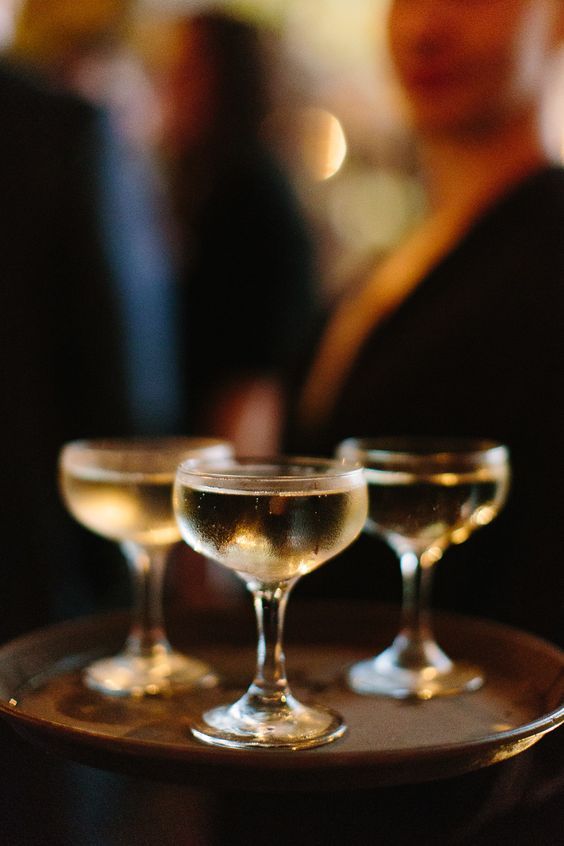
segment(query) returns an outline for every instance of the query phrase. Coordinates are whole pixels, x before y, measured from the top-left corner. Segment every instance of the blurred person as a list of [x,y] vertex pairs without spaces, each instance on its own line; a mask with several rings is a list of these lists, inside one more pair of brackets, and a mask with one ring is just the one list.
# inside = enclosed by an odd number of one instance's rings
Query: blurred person
[[[129,427],[122,359],[121,332],[94,200],[99,151],[97,120],[90,107],[72,97],[52,92],[0,61],[0,252],[2,256],[0,295],[0,383],[4,406],[0,426],[1,552],[0,641],[60,618],[85,613],[119,596],[119,562],[93,536],[88,538],[66,513],[57,493],[57,453],[64,440],[104,432],[125,433]],[[0,797],[0,833],[4,842],[19,844],[39,842],[51,825],[48,780],[58,777],[49,764],[3,726],[0,737],[3,758],[10,761],[11,777],[4,782]]]
[[[178,375],[170,263],[153,194],[125,136],[117,130],[110,108],[89,103],[33,55],[23,50],[27,4],[4,3],[6,28],[5,51],[1,64],[2,134],[0,141],[0,234],[5,270],[3,319],[3,379],[13,400],[11,415],[3,420],[10,436],[2,439],[6,452],[5,477],[18,493],[9,497],[13,513],[7,520],[14,542],[13,559],[37,568],[44,613],[37,615],[32,603],[11,609],[15,617],[6,632],[24,631],[34,619],[37,625],[54,615],[64,617],[96,605],[95,596],[111,587],[104,572],[105,551],[65,515],[56,491],[56,456],[63,442],[73,437],[131,434],[165,434],[178,428],[181,384]],[[74,575],[70,562],[75,556],[56,547],[75,535],[84,551],[96,547],[96,554],[85,552],[82,574]],[[55,22],[66,32],[61,14],[69,6],[62,0],[44,0],[41,17],[33,18],[36,34],[51,8]],[[31,512],[49,528],[50,544],[39,531],[23,533],[22,527]],[[73,583],[78,592],[83,578],[83,600],[60,599]],[[36,485],[29,485],[25,468],[35,455]],[[41,420],[42,439],[31,438],[37,419]],[[54,50],[56,28],[45,41]],[[93,23],[91,6],[82,33]],[[105,7],[121,8],[126,4],[106,1]],[[16,466],[22,466],[19,482]],[[90,601],[85,595],[94,588]]]
[[72,0],[18,0],[18,10],[9,47],[11,56],[17,60],[34,66],[41,74],[57,85],[74,91],[87,100],[103,105],[111,112],[119,133],[135,146],[143,146],[153,141],[158,123],[158,112],[149,77],[129,38],[135,16],[136,3],[132,0],[91,0],[87,3],[78,4]]
[[[100,150],[97,118],[87,105],[74,98],[49,91],[3,62],[0,66],[0,111],[3,127],[0,140],[0,241],[3,267],[1,293],[2,393],[7,406],[2,418],[2,548],[3,587],[10,600],[0,623],[2,638],[47,621],[74,580],[71,571],[69,583],[62,579],[64,561],[77,556],[76,537],[57,497],[56,462],[59,447],[68,438],[111,432],[125,432],[129,426],[121,333],[109,265],[106,261],[95,196]],[[94,583],[101,576],[90,559]]]
[[129,39],[135,8],[133,0],[91,0],[86,4],[77,4],[71,0],[23,0],[20,4],[9,52],[11,60],[30,68],[57,88],[72,92],[99,108],[104,160],[99,170],[99,210],[105,248],[112,265],[116,304],[122,319],[126,376],[134,430],[141,434],[161,434],[181,428],[182,386],[178,349],[179,321],[176,284],[168,235],[169,216],[154,147],[159,126],[158,107],[150,78]]
[[279,403],[279,377],[304,334],[315,310],[314,261],[311,240],[291,185],[261,136],[261,127],[269,106],[258,34],[252,26],[222,14],[205,14],[178,20],[174,23],[172,62],[163,77],[163,145],[168,158],[184,299],[182,317],[188,404],[187,417],[190,429],[229,437],[243,452],[271,452],[277,448],[281,409]]
[[[76,95],[65,82],[52,80],[30,61],[8,51],[0,60],[0,252],[2,256],[0,295],[0,383],[4,404],[0,427],[1,548],[0,642],[52,622],[128,603],[129,581],[120,551],[79,526],[67,513],[57,491],[57,455],[64,442],[74,438],[176,431],[176,408],[181,388],[176,379],[174,333],[167,296],[169,266],[165,245],[158,231],[147,185],[139,185],[140,174],[109,112]],[[91,773],[46,758],[1,725],[0,742],[3,758],[10,761],[10,775],[0,790],[0,839],[11,844],[77,842],[63,837],[65,814],[84,824],[84,837],[89,837],[83,806],[91,788]],[[2,1],[3,21],[8,25],[4,42],[8,48],[15,7]],[[75,795],[64,785],[73,783]],[[104,803],[102,788],[96,793]],[[107,788],[116,791],[115,780]]]
[[[297,451],[331,453],[342,439],[353,436],[404,435],[476,436],[494,438],[510,446],[513,468],[512,489],[504,511],[466,543],[449,548],[434,575],[434,605],[514,624],[564,645],[564,583],[561,559],[564,540],[560,511],[562,464],[562,335],[564,276],[564,172],[548,146],[543,111],[545,84],[564,38],[564,4],[559,0],[391,0],[388,27],[391,55],[416,139],[428,197],[427,215],[419,227],[329,315],[301,379],[299,398],[291,410],[285,447]],[[261,797],[260,817],[252,816],[257,829],[274,819],[282,844],[298,816],[309,842],[367,843],[378,834],[395,846],[411,843],[480,846],[497,843],[561,842],[564,787],[562,772],[564,731],[558,730],[515,758],[460,777],[363,793],[305,796],[292,806],[292,823],[278,815],[275,797]],[[400,599],[401,583],[397,558],[382,541],[364,535],[351,548],[297,586],[298,595]],[[242,823],[246,809],[234,797],[230,813]]]
[[[564,171],[554,163],[543,132],[544,85],[562,40],[564,8],[558,0],[529,0],[462,3],[452,0],[394,0],[388,21],[391,54],[419,149],[428,202],[426,219],[329,317],[307,374],[288,440],[295,449],[331,452],[344,437],[408,434],[492,437],[510,446],[514,476],[509,501],[499,517],[465,544],[450,548],[434,576],[435,604],[514,623],[562,644],[564,595],[560,552],[564,540],[557,513],[562,456],[558,394],[562,383],[562,307],[564,268]],[[396,555],[374,537],[362,537],[353,549],[309,579],[309,590],[354,594],[358,583],[383,598],[398,599],[401,588]]]

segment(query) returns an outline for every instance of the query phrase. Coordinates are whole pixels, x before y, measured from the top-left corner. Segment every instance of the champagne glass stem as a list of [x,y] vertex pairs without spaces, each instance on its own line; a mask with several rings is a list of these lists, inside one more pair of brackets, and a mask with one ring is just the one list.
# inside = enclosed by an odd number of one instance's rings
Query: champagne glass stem
[[252,587],[258,634],[257,663],[255,677],[246,694],[247,701],[255,708],[270,710],[285,706],[289,692],[285,664],[285,657],[283,649],[283,631],[285,612],[288,598],[293,582],[286,582],[271,586]]
[[402,608],[401,631],[412,640],[421,640],[427,637],[430,631],[429,614],[429,607],[431,580],[431,567],[423,567],[419,556],[414,551],[408,551],[400,555],[400,566],[402,578],[402,589],[403,593]]
[[164,574],[169,546],[154,546],[146,547],[127,541],[122,547],[130,568],[133,582],[133,620],[126,644],[126,652],[131,655],[149,657],[165,652],[170,649],[164,630],[162,608],[162,597]]
[[429,606],[432,571],[432,566],[422,566],[421,559],[412,549],[400,554],[400,565],[402,577],[402,588],[403,592],[400,631],[394,641],[393,647],[396,666],[407,669],[417,670],[429,665],[429,645],[432,641],[432,636],[429,615]]

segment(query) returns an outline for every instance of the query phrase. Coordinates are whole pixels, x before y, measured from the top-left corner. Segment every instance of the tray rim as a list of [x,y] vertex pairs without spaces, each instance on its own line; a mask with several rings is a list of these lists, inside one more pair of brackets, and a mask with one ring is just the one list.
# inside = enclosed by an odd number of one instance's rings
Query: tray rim
[[[312,750],[266,750],[256,749],[242,750],[211,747],[194,743],[186,746],[170,742],[106,735],[92,729],[72,726],[18,710],[10,702],[0,697],[0,715],[16,728],[27,729],[39,735],[49,734],[71,742],[75,740],[85,746],[108,749],[117,754],[121,750],[130,757],[148,758],[155,762],[167,760],[194,765],[222,764],[252,769],[260,763],[265,765],[271,770],[286,769],[290,757],[296,769],[337,769],[362,765],[367,766],[398,764],[415,758],[421,762],[455,758],[460,756],[523,743],[526,748],[564,723],[564,702],[545,714],[519,726],[460,742],[442,743],[431,746],[419,746],[380,750],[372,752],[361,750],[342,751],[335,746],[332,754],[320,756],[311,754]],[[33,643],[43,636],[55,638],[70,629],[86,630],[104,623],[118,627],[125,624],[129,615],[128,611],[109,611],[63,621],[26,632],[0,646],[0,667],[5,654],[25,648],[26,643]],[[550,655],[560,663],[564,675],[564,651],[555,644],[533,633],[496,621],[448,612],[438,612],[437,616],[468,622],[475,621],[487,629],[503,631],[512,636],[521,638],[534,647]],[[323,644],[323,640],[309,643],[299,640],[301,648]],[[56,676],[57,661],[50,666]],[[82,652],[70,653],[78,658]],[[376,608],[377,603],[369,603]]]
[[[320,757],[308,755],[309,750],[264,750],[256,749],[240,750],[191,745],[186,747],[164,742],[153,742],[141,739],[105,736],[88,729],[74,728],[25,714],[17,712],[8,705],[0,704],[0,709],[10,721],[26,727],[38,727],[43,733],[93,739],[95,746],[112,746],[117,753],[119,747],[127,748],[128,753],[150,751],[154,753],[147,756],[156,760],[164,760],[163,752],[167,752],[166,758],[180,762],[200,758],[207,763],[211,756],[221,756],[219,763],[241,762],[246,760],[249,765],[262,760],[273,769],[290,755],[293,763],[299,763],[301,768],[320,768]],[[564,722],[564,705],[541,719],[518,728],[459,743],[443,744],[427,747],[408,747],[396,750],[382,750],[371,754],[374,760],[369,765],[390,763],[414,758],[431,760],[455,757],[475,750],[479,752],[492,748],[502,748],[507,744],[516,744],[522,740],[536,741],[557,728]],[[364,751],[337,751],[339,753],[323,757],[323,769],[339,768],[360,763],[370,763],[366,760],[370,754]]]

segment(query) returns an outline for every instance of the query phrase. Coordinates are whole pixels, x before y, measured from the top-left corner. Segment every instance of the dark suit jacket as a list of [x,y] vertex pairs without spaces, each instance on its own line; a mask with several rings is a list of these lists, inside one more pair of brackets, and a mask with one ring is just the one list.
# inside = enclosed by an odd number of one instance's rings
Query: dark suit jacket
[[[512,492],[504,512],[489,526],[474,534],[466,544],[448,550],[435,572],[435,604],[513,622],[562,642],[564,605],[562,457],[563,319],[564,265],[564,171],[555,168],[536,173],[502,198],[440,263],[386,323],[373,332],[361,350],[332,415],[317,432],[303,432],[296,426],[287,443],[291,449],[331,453],[338,442],[345,437],[391,434],[477,435],[498,439],[511,447],[513,468]],[[338,595],[355,594],[400,599],[400,584],[397,561],[382,542],[363,536],[352,549],[308,578],[300,590]]]
[[103,547],[77,530],[59,502],[56,479],[56,460],[59,446],[70,438],[127,432],[121,343],[112,278],[102,239],[97,195],[101,150],[98,113],[88,105],[70,96],[51,92],[10,68],[0,65],[0,388],[3,406],[0,421],[0,564],[3,612],[0,618],[0,639],[47,621],[50,617],[83,611],[82,601],[104,578],[104,553],[98,566],[96,555]]

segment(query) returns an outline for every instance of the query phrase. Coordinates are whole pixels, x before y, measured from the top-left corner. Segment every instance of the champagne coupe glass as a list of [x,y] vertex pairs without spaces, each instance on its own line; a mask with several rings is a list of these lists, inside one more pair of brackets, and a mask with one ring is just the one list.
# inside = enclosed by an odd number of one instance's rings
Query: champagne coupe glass
[[349,669],[347,678],[350,687],[360,694],[380,694],[398,698],[414,697],[422,699],[479,688],[484,680],[480,668],[463,663],[454,663],[435,642],[430,624],[429,601],[432,567],[451,543],[463,543],[477,529],[489,523],[496,517],[506,498],[509,482],[509,455],[505,446],[493,442],[467,438],[454,439],[415,437],[349,439],[338,445],[337,456],[364,464],[369,492],[369,511],[365,531],[381,536],[399,557],[403,587],[402,617],[399,633],[390,647],[376,657],[358,663]]
[[299,578],[319,566],[349,545],[361,531],[367,515],[367,489],[362,467],[347,462],[310,458],[278,457],[273,459],[243,459],[196,463],[184,462],[178,469],[174,495],[174,505],[183,538],[189,545],[237,573],[253,596],[258,626],[258,657],[255,677],[247,692],[237,702],[208,710],[192,728],[192,734],[206,743],[234,748],[261,747],[283,747],[294,749],[316,746],[335,740],[345,732],[346,726],[338,714],[324,707],[301,704],[291,693],[286,677],[282,638],[284,612],[290,591]]
[[230,456],[233,452],[229,443],[212,438],[166,437],[72,441],[62,447],[59,462],[61,492],[68,509],[78,522],[103,537],[119,542],[128,563],[134,587],[134,604],[132,624],[123,649],[118,655],[97,660],[84,670],[84,679],[87,686],[107,694],[138,696],[166,692],[177,686],[213,683],[214,676],[204,663],[173,650],[165,633],[162,611],[162,584],[168,554],[180,537],[172,506],[172,492],[177,464],[186,458]]

